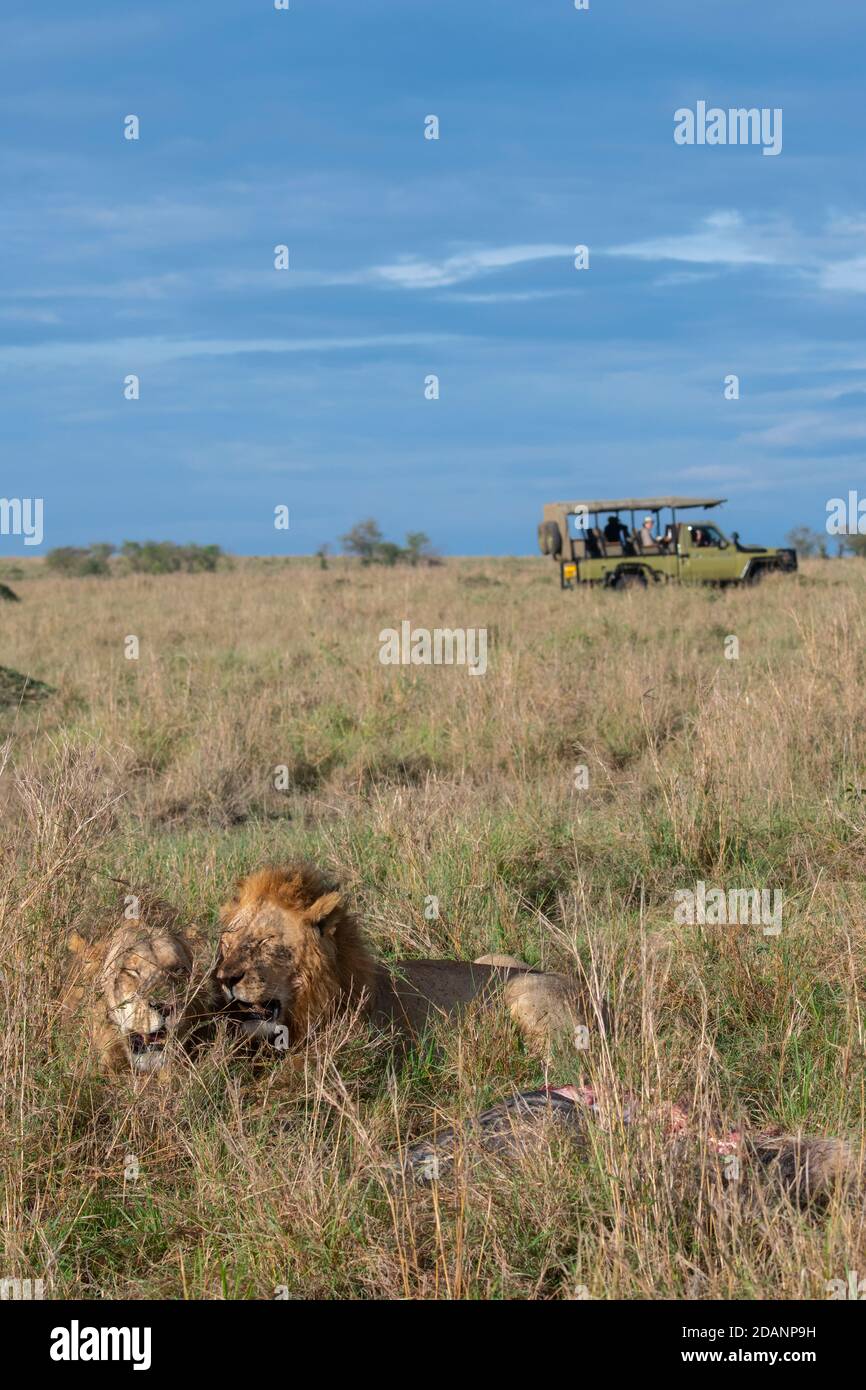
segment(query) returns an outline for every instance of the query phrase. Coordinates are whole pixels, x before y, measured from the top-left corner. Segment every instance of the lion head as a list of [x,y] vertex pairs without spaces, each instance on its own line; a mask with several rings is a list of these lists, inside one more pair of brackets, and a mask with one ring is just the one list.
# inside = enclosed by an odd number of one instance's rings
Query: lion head
[[372,990],[376,970],[357,925],[339,890],[308,865],[284,869],[266,868],[240,881],[233,899],[220,910],[223,925],[215,974],[228,1011],[248,1037],[274,1041],[281,1034],[290,1043],[300,1042],[322,1017],[338,1005]]
[[87,1006],[92,1037],[103,1065],[111,1069],[128,1065],[138,1073],[161,1070],[172,1042],[181,1042],[214,1011],[213,986],[206,980],[194,982],[192,943],[169,906],[152,900],[137,920],[124,923],[102,940],[90,943],[74,931],[67,944],[79,962],[73,998]]

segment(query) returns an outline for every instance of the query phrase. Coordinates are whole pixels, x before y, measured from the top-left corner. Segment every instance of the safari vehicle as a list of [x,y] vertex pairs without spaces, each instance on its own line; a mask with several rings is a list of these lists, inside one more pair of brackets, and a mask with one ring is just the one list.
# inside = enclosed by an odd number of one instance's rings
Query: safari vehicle
[[707,511],[719,506],[727,499],[683,497],[656,497],[550,503],[545,505],[538,533],[540,550],[559,562],[561,588],[572,588],[585,583],[620,589],[668,581],[721,584],[755,583],[771,571],[793,571],[798,567],[795,550],[742,545],[736,531],[728,539],[715,523],[701,516],[681,521],[679,512]]

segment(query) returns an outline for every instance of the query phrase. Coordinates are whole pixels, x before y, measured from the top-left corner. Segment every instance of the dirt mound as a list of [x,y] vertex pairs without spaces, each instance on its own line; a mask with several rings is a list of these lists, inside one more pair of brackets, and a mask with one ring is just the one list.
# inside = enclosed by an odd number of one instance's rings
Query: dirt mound
[[53,688],[43,682],[0,665],[0,707],[17,705],[22,702],[33,702],[54,693]]

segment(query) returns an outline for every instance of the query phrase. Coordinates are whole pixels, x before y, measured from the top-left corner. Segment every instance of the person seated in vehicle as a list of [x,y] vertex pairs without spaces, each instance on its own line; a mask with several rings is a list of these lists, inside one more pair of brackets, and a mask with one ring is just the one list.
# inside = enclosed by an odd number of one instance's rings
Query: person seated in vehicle
[[672,525],[668,524],[664,535],[658,538],[658,543],[663,550],[668,551],[673,547],[674,541],[674,531]]
[[710,538],[706,531],[700,527],[695,527],[692,533],[693,544],[698,547],[705,547],[711,544]]
[[653,517],[648,515],[644,519],[643,523],[637,535],[640,551],[654,550],[657,545],[657,539],[654,535],[653,522]]
[[600,539],[600,534],[597,528],[589,528],[586,532],[586,553],[589,558],[602,558],[602,553]]
[[604,537],[605,541],[625,546],[628,539],[628,529],[616,514],[610,514],[604,529]]

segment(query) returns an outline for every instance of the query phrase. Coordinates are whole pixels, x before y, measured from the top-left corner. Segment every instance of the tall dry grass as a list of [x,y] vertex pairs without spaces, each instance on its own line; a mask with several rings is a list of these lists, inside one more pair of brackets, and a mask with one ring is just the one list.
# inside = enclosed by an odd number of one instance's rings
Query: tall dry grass
[[[862,1200],[839,1192],[822,1211],[802,1212],[758,1182],[725,1183],[707,1137],[721,1123],[863,1137],[864,847],[866,843],[866,565],[817,561],[755,590],[561,594],[546,562],[465,560],[434,570],[367,570],[251,560],[219,575],[55,581],[34,567],[14,585],[24,601],[0,612],[0,663],[48,682],[56,694],[26,707],[0,709],[2,1057],[3,1274],[45,1278],[51,1296],[112,1297],[381,1297],[825,1297],[825,1281],[866,1267]],[[310,1052],[305,1073],[253,1068],[226,1037],[166,1084],[102,1081],[54,1018],[68,929],[101,923],[117,904],[112,875],[148,884],[216,933],[216,908],[235,876],[261,861],[310,856],[342,877],[382,954],[474,954],[496,948],[587,973],[615,1004],[618,1029],[606,1048],[558,1059],[548,1072],[524,1053],[505,1020],[468,1015],[459,1028],[444,1026],[401,1066],[362,1029],[331,1030]],[[455,1179],[429,1192],[389,1182],[384,1164],[400,1145],[547,1076],[555,1082],[589,1079],[608,1099],[612,1117],[581,1156],[554,1134],[518,1161],[465,1159]],[[489,671],[381,666],[378,633],[408,617],[418,626],[487,627]],[[777,888],[785,894],[782,935],[767,938],[758,926],[677,926],[672,894],[701,880],[723,888]],[[627,1094],[693,1101],[695,1141],[677,1154],[652,1124],[624,1126],[617,1118]],[[140,638],[140,660],[124,659],[126,636]],[[275,768],[288,768],[289,791],[274,789]],[[739,659],[725,659],[725,637],[739,638]],[[576,766],[588,768],[589,788],[575,788]]]

